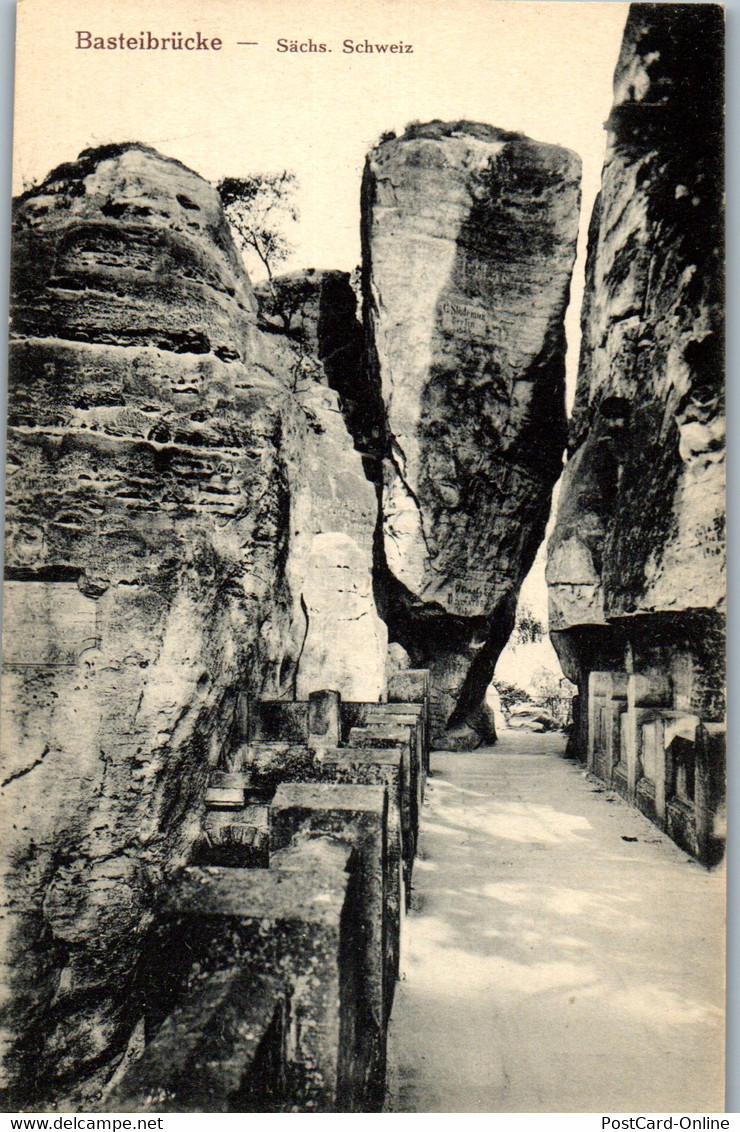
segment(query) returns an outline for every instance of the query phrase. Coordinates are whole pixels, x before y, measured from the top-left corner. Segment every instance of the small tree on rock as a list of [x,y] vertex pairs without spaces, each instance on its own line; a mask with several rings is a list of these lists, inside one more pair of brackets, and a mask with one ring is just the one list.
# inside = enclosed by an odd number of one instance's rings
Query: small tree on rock
[[241,248],[256,255],[264,267],[271,290],[275,268],[287,259],[294,249],[283,233],[286,222],[297,222],[299,214],[294,201],[297,184],[296,174],[286,171],[273,174],[258,174],[242,178],[229,177],[222,180],[217,186],[229,223]]
[[520,603],[517,612],[515,625],[512,635],[512,639],[515,645],[521,645],[531,643],[536,643],[545,637],[547,630],[545,626],[526,604]]

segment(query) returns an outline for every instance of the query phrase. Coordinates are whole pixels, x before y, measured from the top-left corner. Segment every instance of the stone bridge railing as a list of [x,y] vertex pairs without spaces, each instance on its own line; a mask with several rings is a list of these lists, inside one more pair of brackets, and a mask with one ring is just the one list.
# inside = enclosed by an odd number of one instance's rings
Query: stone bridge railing
[[188,865],[172,878],[165,905],[159,912],[144,991],[149,1040],[141,1057],[130,1065],[109,1103],[122,1111],[379,1111],[384,1097],[387,1029],[399,967],[401,929],[410,881],[429,758],[429,679],[425,670],[409,670],[390,679],[388,703],[343,703],[336,692],[317,692],[306,702],[246,702],[241,705],[241,739],[211,774],[201,828]]
[[707,865],[716,864],[724,850],[723,820],[725,763],[725,725],[702,721],[697,714],[673,709],[669,686],[654,676],[611,671],[590,672],[588,691],[587,765],[589,770],[650,818],[676,842]]

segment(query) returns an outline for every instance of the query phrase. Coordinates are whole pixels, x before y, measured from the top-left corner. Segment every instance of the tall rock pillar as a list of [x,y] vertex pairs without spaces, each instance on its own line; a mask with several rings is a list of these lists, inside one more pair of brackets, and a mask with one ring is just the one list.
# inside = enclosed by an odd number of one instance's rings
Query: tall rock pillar
[[578,229],[580,161],[572,152],[479,124],[434,122],[409,127],[402,138],[383,141],[367,158],[363,187],[364,310],[369,377],[384,405],[381,570],[385,581],[389,635],[406,649],[415,665],[431,669],[435,741],[450,747],[473,747],[496,736],[483,699],[499,654],[511,631],[519,588],[542,539],[565,442],[563,325]]

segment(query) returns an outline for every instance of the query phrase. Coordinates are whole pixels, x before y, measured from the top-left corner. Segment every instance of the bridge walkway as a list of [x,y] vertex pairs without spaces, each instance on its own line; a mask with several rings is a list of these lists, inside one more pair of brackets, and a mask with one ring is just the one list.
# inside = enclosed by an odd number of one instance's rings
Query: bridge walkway
[[434,752],[426,797],[399,983],[391,1022],[387,1112],[718,1112],[723,1110],[724,869],[708,872],[689,858],[646,819],[563,757],[563,736],[508,731],[495,746],[469,754]]

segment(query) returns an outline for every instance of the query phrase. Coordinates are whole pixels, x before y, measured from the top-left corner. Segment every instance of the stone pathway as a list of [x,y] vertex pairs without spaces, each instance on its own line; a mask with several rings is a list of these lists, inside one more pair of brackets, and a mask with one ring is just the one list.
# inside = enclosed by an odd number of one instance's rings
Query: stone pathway
[[582,767],[562,758],[563,736],[504,732],[498,745],[471,754],[433,753],[405,941],[402,979],[397,988],[390,1033],[388,1112],[720,1112],[723,1108],[724,870],[707,873],[638,813],[586,776]]

